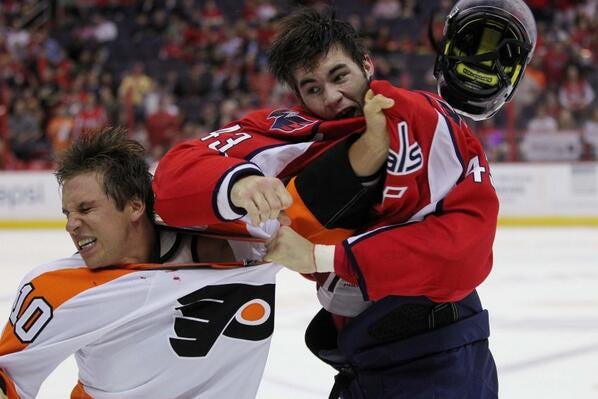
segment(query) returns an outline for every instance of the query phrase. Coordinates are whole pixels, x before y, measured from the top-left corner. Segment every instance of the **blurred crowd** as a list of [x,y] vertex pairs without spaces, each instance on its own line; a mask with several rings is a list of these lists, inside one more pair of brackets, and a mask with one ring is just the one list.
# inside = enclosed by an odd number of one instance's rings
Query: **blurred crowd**
[[[294,103],[293,93],[276,83],[266,66],[266,51],[275,30],[275,24],[288,8],[300,4],[322,7],[327,1],[224,0],[3,0],[0,4],[0,169],[51,169],[58,153],[84,131],[111,125],[125,125],[131,136],[147,146],[150,162],[158,161],[167,149],[180,140],[201,137],[252,110],[271,105],[284,106]],[[535,55],[513,101],[491,120],[471,125],[482,140],[491,161],[585,161],[598,159],[597,55],[598,51],[598,0],[527,0],[538,22],[538,42]],[[433,71],[435,51],[428,38],[428,26],[435,37],[440,37],[445,16],[455,2],[450,0],[353,0],[335,2],[339,17],[346,18],[363,34],[374,57],[377,77],[406,88],[435,90]]]

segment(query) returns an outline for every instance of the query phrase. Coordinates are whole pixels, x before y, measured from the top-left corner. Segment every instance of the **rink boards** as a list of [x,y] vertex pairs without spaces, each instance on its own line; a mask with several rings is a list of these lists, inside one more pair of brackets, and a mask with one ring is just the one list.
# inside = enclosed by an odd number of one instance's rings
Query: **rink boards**
[[[493,181],[500,199],[500,225],[513,225],[538,226],[546,225],[559,226],[598,226],[598,161],[584,163],[500,163],[492,166]],[[61,228],[65,225],[61,213],[60,192],[53,174],[47,171],[29,172],[19,171],[17,172],[0,172],[0,228]]]

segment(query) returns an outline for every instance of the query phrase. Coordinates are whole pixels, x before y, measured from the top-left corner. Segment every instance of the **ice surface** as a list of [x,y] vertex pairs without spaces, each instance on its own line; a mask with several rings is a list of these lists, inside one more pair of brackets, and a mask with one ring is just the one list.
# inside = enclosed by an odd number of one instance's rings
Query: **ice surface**
[[[495,245],[495,263],[491,275],[478,291],[491,316],[491,347],[499,368],[500,398],[515,399],[541,398],[546,399],[598,399],[598,281],[598,229],[564,228],[500,228]],[[334,373],[329,367],[321,363],[304,347],[303,335],[306,325],[319,308],[312,283],[290,272],[282,271],[278,278],[275,331],[268,362],[257,399],[318,399],[327,397]],[[30,269],[49,260],[66,256],[73,252],[73,245],[65,232],[57,230],[0,231],[1,252],[0,257],[0,316],[6,321],[19,280]],[[42,399],[68,398],[76,379],[76,366],[70,357],[45,382],[38,397]]]

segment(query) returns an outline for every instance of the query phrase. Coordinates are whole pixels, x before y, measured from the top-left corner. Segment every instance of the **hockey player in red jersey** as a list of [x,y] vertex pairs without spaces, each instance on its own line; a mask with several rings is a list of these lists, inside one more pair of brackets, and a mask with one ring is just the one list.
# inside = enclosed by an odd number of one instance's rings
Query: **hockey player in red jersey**
[[84,136],[65,152],[56,175],[62,188],[62,208],[67,220],[66,227],[79,253],[38,267],[25,276],[19,287],[9,319],[0,337],[0,398],[27,399],[36,397],[41,384],[57,365],[73,353],[79,369],[78,383],[73,390],[71,398],[254,398],[264,369],[273,327],[275,275],[281,266],[267,264],[245,267],[263,256],[256,240],[224,239],[213,232],[200,234],[154,225],[153,198],[151,178],[141,145],[128,139],[124,130],[108,129],[94,135]]
[[[303,104],[294,108],[257,111],[204,138],[177,146],[161,161],[154,180],[158,211],[169,224],[191,225],[232,220],[246,216],[256,224],[287,208],[293,224],[282,228],[269,245],[268,258],[303,273],[315,273],[319,283],[318,296],[324,308],[311,323],[305,340],[315,354],[339,370],[331,397],[356,398],[496,398],[498,390],[495,365],[488,349],[488,314],[482,309],[475,290],[491,270],[498,204],[483,149],[459,114],[443,99],[431,93],[402,90],[383,81],[371,81],[375,66],[347,23],[307,10],[286,19],[270,54],[270,64],[277,77],[293,88]],[[509,76],[507,95],[513,91],[536,38],[507,38],[521,64],[506,71],[469,68],[463,75],[480,80],[493,74],[497,85]],[[506,101],[505,90],[494,90],[491,97],[479,102],[469,112],[485,111]],[[482,10],[490,31],[513,20],[487,18],[487,9]],[[502,43],[478,43],[479,53]],[[294,202],[292,206],[280,183],[285,182]],[[458,75],[446,68],[448,81]],[[483,67],[493,63],[486,56]],[[520,2],[507,2],[520,8]],[[463,72],[463,65],[454,69]]]

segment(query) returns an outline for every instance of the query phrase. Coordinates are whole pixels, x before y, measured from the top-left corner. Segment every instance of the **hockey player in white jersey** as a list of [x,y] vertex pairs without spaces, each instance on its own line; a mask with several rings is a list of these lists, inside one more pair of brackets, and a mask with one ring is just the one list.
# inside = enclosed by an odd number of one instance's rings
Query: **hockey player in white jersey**
[[223,239],[222,233],[185,231],[155,225],[151,179],[141,145],[126,138],[125,131],[110,128],[93,135],[85,136],[66,152],[56,173],[62,192],[62,208],[67,220],[66,228],[77,249],[76,255],[37,267],[25,277],[18,288],[14,303],[0,340],[0,398],[34,398],[45,378],[69,355],[74,354],[79,369],[78,382],[70,398],[254,398],[264,369],[273,329],[274,283],[279,266],[258,261],[264,255],[262,241],[268,232],[253,229],[254,238]]

